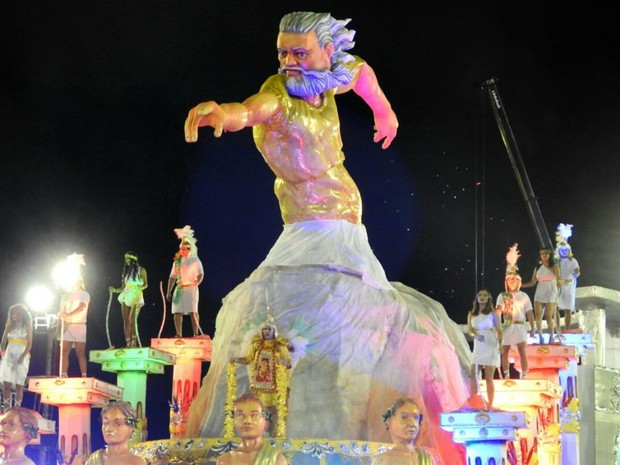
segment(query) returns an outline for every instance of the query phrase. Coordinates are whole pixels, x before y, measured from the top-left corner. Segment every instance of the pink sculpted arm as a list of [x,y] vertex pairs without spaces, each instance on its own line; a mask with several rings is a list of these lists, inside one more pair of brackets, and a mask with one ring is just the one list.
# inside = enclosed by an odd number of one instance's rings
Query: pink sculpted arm
[[363,62],[355,70],[356,74],[353,80],[349,86],[337,88],[337,93],[342,93],[351,89],[364,100],[373,112],[375,126],[374,143],[383,140],[382,148],[387,149],[396,135],[398,127],[398,121],[390,103],[379,85],[378,80],[374,71],[367,63]]

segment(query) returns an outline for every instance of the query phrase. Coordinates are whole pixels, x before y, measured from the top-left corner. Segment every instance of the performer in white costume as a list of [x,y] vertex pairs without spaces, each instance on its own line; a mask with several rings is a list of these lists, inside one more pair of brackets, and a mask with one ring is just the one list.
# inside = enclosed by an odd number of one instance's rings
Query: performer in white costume
[[522,284],[522,288],[536,287],[534,298],[534,315],[540,344],[544,344],[544,339],[542,333],[542,319],[544,315],[549,333],[549,342],[552,342],[554,337],[558,295],[558,290],[559,268],[554,259],[552,250],[548,248],[544,247],[539,250],[540,259],[539,266],[534,269],[530,282]]
[[[441,304],[409,287],[389,281],[371,249],[361,218],[361,195],[345,167],[335,95],[352,90],[366,102],[373,112],[375,123],[374,141],[387,148],[396,134],[398,121],[369,64],[345,52],[353,47],[353,31],[344,28],[349,20],[337,21],[327,13],[295,12],[282,17],[277,43],[280,72],[268,78],[259,92],[240,103],[203,102],[190,110],[184,127],[187,142],[196,142],[199,126],[215,127],[215,136],[252,126],[257,147],[276,176],[275,189],[284,222],[282,234],[257,270],[225,297],[216,320],[212,362],[200,390],[191,407],[187,437],[220,437],[224,426],[228,361],[247,353],[252,338],[259,330],[269,312],[277,322],[281,335],[291,341],[292,368],[288,412],[288,436],[293,437],[389,441],[389,434],[374,421],[383,413],[385,399],[408,397],[424,399],[420,408],[426,419],[420,434],[420,444],[440,450],[447,464],[464,461],[464,448],[454,443],[450,434],[439,427],[439,413],[459,409],[468,398],[467,385],[471,352],[461,329],[449,317]],[[247,370],[237,369],[238,392],[249,389]]]
[[[6,409],[12,406],[21,406],[24,392],[24,387],[29,370],[33,335],[32,318],[26,306],[22,304],[16,304],[9,307],[7,320],[0,345],[0,381],[3,385],[3,403],[2,408]],[[12,389],[15,389],[15,398],[12,402]]]
[[140,265],[138,257],[134,252],[129,251],[124,254],[124,264],[121,276],[122,280],[121,286],[117,288],[112,286],[108,287],[110,292],[119,293],[118,300],[121,305],[125,342],[127,347],[137,347],[138,343],[137,321],[140,309],[144,306],[144,299],[143,292],[148,286],[148,281],[146,269]]
[[90,300],[90,294],[86,291],[80,268],[85,265],[83,254],[73,254],[67,257],[67,263],[74,267],[74,282],[68,283],[68,287],[61,299],[57,326],[61,352],[60,361],[60,376],[65,378],[68,374],[71,348],[74,348],[78,359],[79,369],[82,377],[87,377],[87,359],[86,354],[87,326],[87,319]]
[[190,315],[194,337],[202,334],[199,323],[198,309],[199,295],[198,287],[204,278],[204,269],[199,257],[193,230],[188,224],[183,228],[174,229],[176,235],[181,241],[178,252],[175,256],[169,278],[166,297],[168,301],[172,301],[172,311],[177,339],[182,337],[183,315]]
[[500,355],[502,340],[501,318],[495,311],[492,297],[488,290],[482,289],[477,294],[472,308],[468,314],[468,330],[474,340],[474,344],[470,377],[470,390],[472,394],[480,392],[479,379],[480,372],[483,368],[487,391],[487,409],[492,409],[494,398],[494,377],[495,371],[500,365]]
[[[563,313],[566,331],[570,328],[572,318],[572,314],[576,311],[575,304],[577,279],[580,275],[580,268],[579,263],[573,255],[571,246],[567,241],[572,235],[573,225],[560,223],[557,228],[556,235],[556,253],[560,271],[558,307],[558,318],[560,310]],[[560,325],[558,320],[557,325],[559,331]]]
[[526,327],[526,318],[530,328],[530,336],[534,337],[534,321],[532,304],[528,295],[520,290],[521,282],[517,262],[519,257],[518,244],[515,243],[509,250],[506,255],[507,266],[506,270],[505,283],[506,292],[501,293],[497,299],[496,308],[503,318],[502,328],[503,332],[503,337],[501,361],[504,379],[510,378],[508,357],[511,346],[516,346],[519,353],[522,370],[520,377],[525,378],[528,371],[528,362],[526,348],[528,341],[528,333]]

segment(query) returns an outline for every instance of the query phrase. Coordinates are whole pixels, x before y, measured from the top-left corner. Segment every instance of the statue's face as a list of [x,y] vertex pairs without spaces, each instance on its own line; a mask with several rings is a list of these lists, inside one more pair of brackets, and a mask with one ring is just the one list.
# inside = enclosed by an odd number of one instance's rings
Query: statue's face
[[234,421],[235,429],[239,437],[243,439],[250,439],[259,438],[263,436],[268,426],[268,422],[264,417],[262,413],[262,408],[259,402],[252,400],[245,400],[247,401],[236,402],[234,409]]
[[4,448],[12,448],[21,445],[25,445],[28,441],[26,432],[23,427],[18,414],[13,411],[9,411],[1,416],[0,417],[0,445],[4,446]]
[[394,411],[396,412],[387,421],[388,430],[394,442],[399,439],[411,441],[415,440],[419,432],[421,415],[418,406],[411,402],[406,402]]
[[[301,78],[301,72],[294,68],[300,68],[306,71],[311,70],[324,70],[330,68],[330,55],[327,49],[323,49],[319,44],[318,39],[315,32],[304,33],[303,34],[283,32],[278,35],[277,41],[278,57],[281,67],[287,77],[292,77]],[[285,70],[290,67],[290,71]]]
[[130,438],[135,428],[129,424],[125,415],[120,409],[112,407],[105,412],[102,418],[102,434],[105,442],[109,445],[118,445],[126,443]]
[[278,37],[278,46],[279,72],[285,76],[287,90],[291,95],[302,98],[314,98],[330,89],[337,87],[339,83],[331,69],[331,56],[334,46],[330,44],[323,49],[319,44],[315,32],[305,33],[306,34],[280,33]]

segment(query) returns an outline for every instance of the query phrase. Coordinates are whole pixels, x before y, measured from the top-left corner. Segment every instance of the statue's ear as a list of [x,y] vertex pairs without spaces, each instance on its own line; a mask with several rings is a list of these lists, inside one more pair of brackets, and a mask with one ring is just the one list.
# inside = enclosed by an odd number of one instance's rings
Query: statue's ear
[[330,64],[331,63],[331,59],[335,48],[333,43],[331,42],[329,43],[328,43],[324,49],[326,52],[330,60]]

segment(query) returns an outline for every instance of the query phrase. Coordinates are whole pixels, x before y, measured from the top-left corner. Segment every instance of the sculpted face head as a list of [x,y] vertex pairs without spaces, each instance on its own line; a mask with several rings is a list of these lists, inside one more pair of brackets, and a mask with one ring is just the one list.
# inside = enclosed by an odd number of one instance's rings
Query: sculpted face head
[[11,449],[17,447],[25,446],[29,441],[37,436],[38,422],[35,416],[30,410],[19,407],[8,408],[8,410],[0,415],[0,444],[6,449]]
[[255,396],[247,395],[235,400],[233,413],[234,417],[234,425],[238,436],[242,439],[256,439],[262,437],[267,429],[269,424],[266,418],[266,412],[261,402]]
[[349,84],[353,78],[354,72],[344,65],[356,59],[346,51],[354,46],[353,38],[356,31],[348,30],[345,26],[350,20],[336,20],[328,13],[302,12],[287,13],[281,20],[277,42],[280,67],[279,72],[286,75],[286,86],[289,93],[294,96],[304,98],[317,96],[330,89]]
[[384,415],[384,420],[393,442],[404,441],[414,441],[418,435],[422,418],[418,405],[411,399],[397,399]]
[[109,403],[102,408],[101,414],[102,432],[105,442],[109,445],[124,444],[129,440],[134,431],[138,421],[137,415],[135,411],[128,402],[122,401],[117,401]]
[[340,84],[334,80],[330,70],[330,58],[333,51],[333,45],[329,44],[324,49],[319,45],[318,38],[314,32],[300,33],[281,32],[277,38],[278,58],[280,65],[279,71],[286,76],[286,86],[290,94],[299,97],[308,97],[318,95]]

